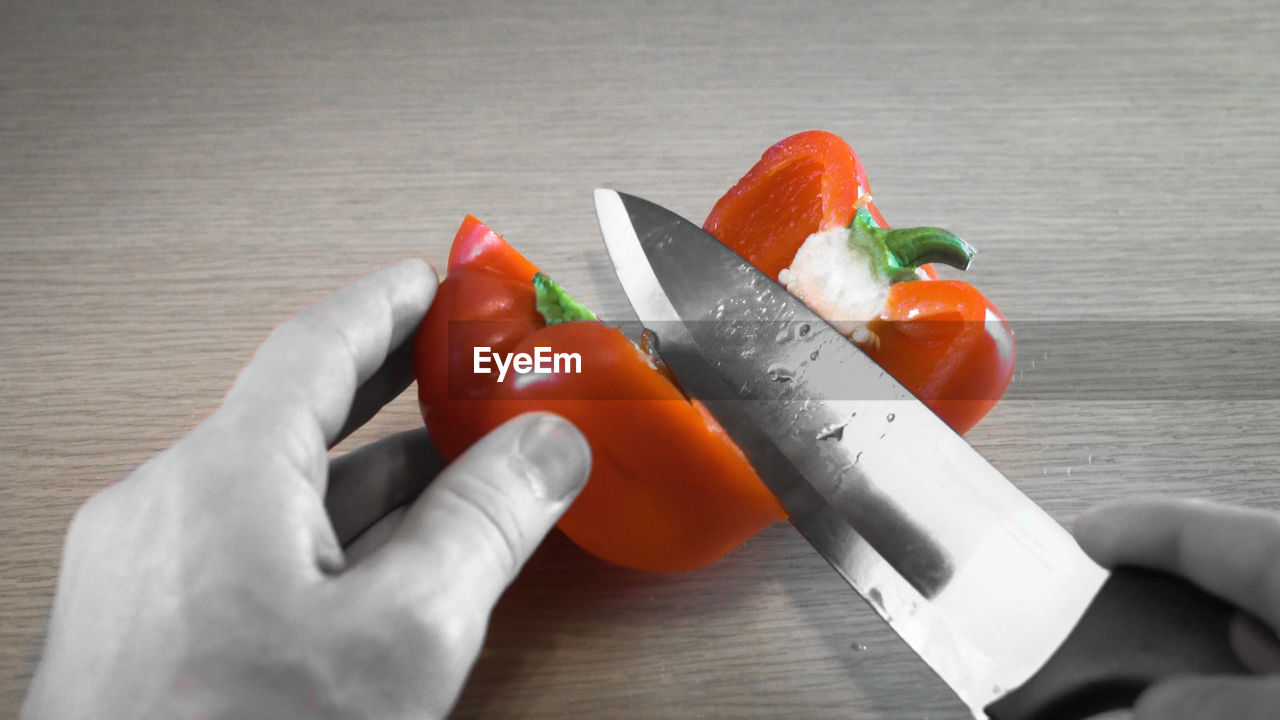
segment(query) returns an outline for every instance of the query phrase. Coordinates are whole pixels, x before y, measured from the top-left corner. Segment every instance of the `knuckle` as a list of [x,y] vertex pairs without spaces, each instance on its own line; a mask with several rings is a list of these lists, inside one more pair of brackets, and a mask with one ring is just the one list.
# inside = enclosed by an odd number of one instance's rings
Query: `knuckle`
[[95,534],[109,516],[113,500],[115,485],[103,489],[91,496],[77,508],[71,519],[68,530],[68,543],[76,542],[87,535]]
[[137,501],[136,488],[142,483],[150,489],[157,487],[153,482],[159,464],[166,458],[166,453],[149,460],[119,481],[102,488],[86,499],[74,512],[68,526],[68,544],[77,543],[89,538],[99,539],[121,529],[120,519],[127,513],[131,519],[135,520],[158,501],[140,505]]
[[452,503],[454,511],[467,516],[467,523],[483,536],[482,549],[489,554],[507,577],[513,577],[522,563],[524,539],[521,522],[504,493],[493,481],[477,473],[466,473],[457,484],[442,485],[442,489]]
[[301,311],[278,326],[272,331],[259,349],[259,356],[288,367],[311,367],[325,375],[325,381],[340,380],[350,374],[354,383],[354,370],[355,348],[346,328],[322,306],[312,306]]
[[479,652],[484,632],[484,617],[476,618],[474,608],[457,607],[440,585],[426,592],[407,591],[403,583],[386,586],[386,592],[361,591],[353,598],[348,592],[337,596],[347,621],[339,624],[337,632],[327,626],[320,629],[334,655],[344,659],[344,669],[336,674],[340,684],[357,689],[375,684],[385,690],[375,700],[383,705],[371,708],[366,697],[353,710],[351,717],[445,717],[456,693]]
[[200,476],[215,472],[229,479],[238,475],[252,475],[265,468],[294,471],[307,478],[325,477],[329,462],[327,444],[321,428],[311,411],[303,402],[275,404],[269,412],[262,412],[252,405],[231,402],[223,404],[183,442],[183,458],[187,464],[200,468]]
[[455,658],[464,656],[477,648],[483,632],[483,622],[477,622],[473,608],[456,608],[440,595],[428,597],[407,597],[393,603],[387,613],[385,627],[389,629],[394,642],[383,646],[390,647],[398,646],[418,661],[424,658]]

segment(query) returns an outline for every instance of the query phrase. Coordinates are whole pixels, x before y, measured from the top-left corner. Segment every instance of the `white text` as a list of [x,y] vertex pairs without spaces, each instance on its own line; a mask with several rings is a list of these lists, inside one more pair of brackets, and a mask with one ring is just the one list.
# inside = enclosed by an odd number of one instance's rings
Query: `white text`
[[477,374],[489,374],[491,361],[498,374],[497,382],[504,382],[509,370],[521,375],[532,373],[567,373],[576,374],[581,373],[581,356],[577,353],[553,353],[549,347],[535,347],[532,355],[528,353],[494,353],[491,348],[476,346],[473,352],[473,371]]

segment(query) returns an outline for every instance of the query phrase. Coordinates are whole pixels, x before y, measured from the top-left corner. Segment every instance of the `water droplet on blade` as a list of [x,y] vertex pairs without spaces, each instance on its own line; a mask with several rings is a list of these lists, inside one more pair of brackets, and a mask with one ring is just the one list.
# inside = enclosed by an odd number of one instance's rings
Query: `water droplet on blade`
[[767,373],[772,380],[779,382],[791,382],[794,378],[794,370],[781,363],[776,363],[767,368]]
[[894,413],[889,413],[887,416],[887,422],[891,422],[890,423],[894,421],[896,417]]
[[844,431],[847,422],[836,423],[822,429],[816,438],[819,440],[834,440],[838,441],[842,440]]

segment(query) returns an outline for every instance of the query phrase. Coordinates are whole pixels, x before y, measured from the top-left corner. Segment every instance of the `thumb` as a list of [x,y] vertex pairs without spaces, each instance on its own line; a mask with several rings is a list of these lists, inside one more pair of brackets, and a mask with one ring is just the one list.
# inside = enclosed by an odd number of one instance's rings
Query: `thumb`
[[1261,676],[1202,676],[1171,679],[1155,685],[1141,696],[1134,708],[1134,717],[1138,720],[1216,720],[1229,718],[1233,720],[1273,720],[1280,703],[1280,678]]
[[416,499],[393,536],[372,559],[372,572],[385,572],[396,581],[434,597],[458,603],[458,610],[488,612],[584,485],[591,466],[591,451],[584,437],[570,422],[550,413],[531,413],[514,418],[485,436],[439,474]]

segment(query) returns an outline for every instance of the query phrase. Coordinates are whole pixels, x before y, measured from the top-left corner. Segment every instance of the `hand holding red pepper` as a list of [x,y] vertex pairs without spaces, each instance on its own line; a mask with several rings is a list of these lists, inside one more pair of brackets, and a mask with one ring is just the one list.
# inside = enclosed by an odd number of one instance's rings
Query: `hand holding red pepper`
[[410,341],[436,291],[435,273],[422,261],[407,261],[357,280],[285,322],[269,336],[227,392],[220,407],[185,437],[82,505],[70,524],[43,652],[21,714],[29,718],[191,718],[446,717],[480,651],[493,605],[585,481],[590,460],[585,441],[567,422],[544,413],[514,419],[444,468],[422,428],[392,435],[330,459],[329,450],[402,392],[409,382],[407,354],[395,350]]

